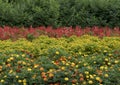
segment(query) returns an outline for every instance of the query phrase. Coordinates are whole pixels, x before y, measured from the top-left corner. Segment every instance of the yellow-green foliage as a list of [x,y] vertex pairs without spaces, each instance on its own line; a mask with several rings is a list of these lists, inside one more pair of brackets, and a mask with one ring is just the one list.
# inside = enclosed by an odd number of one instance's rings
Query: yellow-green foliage
[[102,39],[99,38],[94,36],[85,35],[81,37],[79,37],[73,36],[69,38],[50,38],[47,36],[41,36],[36,39],[35,39],[31,42],[25,39],[20,39],[16,41],[14,41],[14,42],[10,40],[0,41],[0,52],[5,51],[10,50],[8,51],[16,50],[23,51],[23,50],[32,53],[30,54],[39,55],[44,55],[48,54],[47,51],[53,48],[58,49],[62,49],[68,53],[71,54],[78,54],[82,52],[83,53],[88,53],[92,54],[101,52],[106,51],[110,52],[111,51],[115,50],[116,49],[120,49],[120,38],[118,37],[105,37]]

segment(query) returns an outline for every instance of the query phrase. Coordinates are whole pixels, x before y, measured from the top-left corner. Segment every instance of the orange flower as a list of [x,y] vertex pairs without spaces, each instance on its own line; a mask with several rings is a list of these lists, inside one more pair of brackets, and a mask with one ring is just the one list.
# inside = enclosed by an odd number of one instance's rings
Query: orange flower
[[43,71],[45,69],[42,67],[40,67],[40,71]]
[[51,78],[54,77],[54,74],[51,73],[50,72],[48,76]]
[[49,80],[45,77],[45,78],[42,79],[45,81]]
[[47,73],[43,72],[42,71],[41,75],[45,75]]
[[84,78],[82,77],[81,76],[80,81],[84,81]]
[[74,83],[77,83],[77,81],[78,80],[74,79],[73,78],[72,83],[76,84]]

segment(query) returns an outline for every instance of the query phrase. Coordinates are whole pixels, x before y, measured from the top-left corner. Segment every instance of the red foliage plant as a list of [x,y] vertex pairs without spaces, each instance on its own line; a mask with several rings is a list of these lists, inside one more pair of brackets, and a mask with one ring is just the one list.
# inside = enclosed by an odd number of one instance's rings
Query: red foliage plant
[[8,39],[17,40],[19,38],[27,38],[28,35],[32,35],[33,37],[37,37],[41,35],[48,35],[50,37],[57,37],[55,38],[64,37],[69,37],[73,35],[80,36],[87,34],[90,35],[102,37],[106,36],[110,37],[112,36],[116,36],[120,37],[120,28],[118,27],[114,27],[116,28],[112,29],[108,27],[98,27],[96,26],[92,27],[88,27],[82,28],[78,26],[74,27],[76,28],[70,27],[61,27],[54,29],[50,26],[46,27],[42,27],[44,26],[33,28],[34,27],[27,28],[23,28],[25,27],[21,28],[13,27],[6,26],[4,27],[0,27],[0,40],[4,40]]

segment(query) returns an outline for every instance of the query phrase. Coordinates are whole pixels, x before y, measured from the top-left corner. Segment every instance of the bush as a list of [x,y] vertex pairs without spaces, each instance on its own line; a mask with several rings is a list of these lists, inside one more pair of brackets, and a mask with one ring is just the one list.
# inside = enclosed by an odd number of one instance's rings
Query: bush
[[13,0],[0,0],[0,25],[2,26],[6,25],[13,26],[24,26],[28,27],[32,25],[33,26],[37,27],[38,26],[52,26],[56,27],[63,26],[80,26],[84,27],[89,26],[107,26],[111,27],[120,26],[119,19],[120,21],[120,6],[119,8],[120,3],[119,0],[73,0],[75,1],[67,0],[33,0],[19,0],[21,1]]

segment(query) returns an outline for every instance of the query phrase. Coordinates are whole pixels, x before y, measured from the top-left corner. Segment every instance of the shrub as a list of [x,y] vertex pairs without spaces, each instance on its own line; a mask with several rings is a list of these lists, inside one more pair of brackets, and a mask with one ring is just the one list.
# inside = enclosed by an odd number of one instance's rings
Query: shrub
[[90,26],[108,26],[114,28],[112,27],[120,26],[119,19],[120,21],[120,10],[119,12],[120,6],[119,8],[120,3],[119,0],[79,0],[75,0],[73,1],[69,0],[63,1],[65,0],[33,0],[21,0],[19,1],[15,0],[9,1],[11,0],[0,0],[0,26],[8,25],[11,26],[23,26],[27,27],[32,26],[36,27],[39,26],[52,26],[56,27],[65,26],[79,26],[83,27]]

